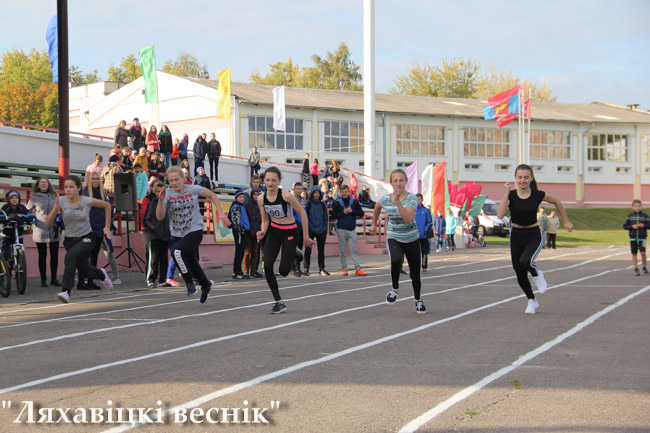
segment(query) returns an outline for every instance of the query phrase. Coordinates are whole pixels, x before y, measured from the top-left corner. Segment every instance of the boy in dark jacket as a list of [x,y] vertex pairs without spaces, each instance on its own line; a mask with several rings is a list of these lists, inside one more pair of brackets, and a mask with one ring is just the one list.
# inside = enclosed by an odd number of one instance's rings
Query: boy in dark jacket
[[262,190],[258,187],[251,187],[251,197],[245,200],[244,205],[249,221],[250,229],[246,232],[245,249],[243,261],[243,272],[250,277],[257,278],[262,278],[265,276],[257,271],[259,263],[259,255],[260,247],[257,238],[257,232],[261,230],[261,215],[257,199]]
[[331,218],[337,220],[337,232],[339,243],[340,262],[342,271],[341,276],[348,276],[346,249],[349,242],[351,255],[353,261],[356,269],[355,275],[360,276],[368,275],[360,268],[357,243],[356,222],[357,218],[363,217],[363,211],[358,201],[349,196],[349,188],[346,184],[340,187],[340,193],[341,197],[333,201]]
[[429,240],[427,237],[427,233],[430,227],[432,227],[432,220],[430,210],[423,205],[423,198],[422,194],[416,194],[417,198],[417,205],[415,219],[418,230],[421,254],[422,260],[421,260],[423,272],[427,272],[428,264],[428,255],[430,250],[429,245]]
[[216,138],[215,133],[211,133],[211,139],[208,144],[208,155],[210,170],[210,177],[212,181],[218,181],[218,169],[219,159],[222,151],[220,142]]
[[[325,245],[328,232],[328,211],[326,206],[321,199],[321,189],[317,186],[313,186],[310,191],[310,195],[306,205],[306,213],[308,218],[309,228],[309,239],[316,239],[318,256],[319,275],[328,276],[331,274],[325,268]],[[304,256],[305,264],[303,275],[308,276],[309,272],[311,251],[311,247],[306,247]]]
[[642,200],[634,199],[632,205],[633,212],[628,215],[624,223],[623,228],[629,231],[632,259],[635,275],[640,277],[637,258],[637,252],[640,252],[643,271],[644,275],[649,275],[647,268],[646,247],[647,233],[647,229],[650,224],[650,217],[646,214],[642,212]]
[[162,222],[156,218],[156,210],[161,191],[165,189],[161,181],[156,181],[152,187],[154,197],[150,201],[146,208],[143,220],[143,224],[147,233],[148,241],[147,249],[148,253],[147,279],[148,283],[148,287],[153,288],[157,287],[156,278],[158,278],[158,286],[171,287],[167,282],[168,259],[167,252],[171,235],[169,225],[169,218],[167,214]]
[[[6,199],[7,203],[2,207],[1,211],[4,212],[9,219],[15,219],[16,216],[23,216],[29,214],[28,210],[24,205],[20,203],[21,198],[20,193],[16,190],[9,190],[6,194]],[[14,227],[5,226],[0,235],[2,238],[2,245],[1,250],[4,257],[7,261],[9,261],[12,245],[15,241],[15,231]],[[23,243],[23,226],[18,226],[18,234],[20,242]],[[0,213],[0,215],[5,216]]]
[[433,221],[433,231],[436,236],[437,246],[437,252],[441,251],[443,244],[444,236],[446,229],[446,221],[441,209],[438,209],[437,214]]
[[245,244],[245,234],[250,229],[250,225],[247,213],[244,206],[245,198],[244,190],[238,189],[235,194],[235,200],[232,204],[228,214],[228,218],[231,223],[231,228],[235,244],[235,253],[233,267],[233,278],[240,279],[247,277],[249,277],[244,275],[242,268],[242,264],[244,256]]
[[197,174],[193,181],[193,184],[201,186],[210,190],[212,189],[210,178],[206,175],[204,167],[200,167],[202,166],[196,168]]

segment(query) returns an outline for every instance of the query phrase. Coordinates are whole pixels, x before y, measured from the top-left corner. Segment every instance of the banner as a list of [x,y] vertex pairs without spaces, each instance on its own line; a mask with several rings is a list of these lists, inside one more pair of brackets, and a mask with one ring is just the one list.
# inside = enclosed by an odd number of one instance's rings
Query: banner
[[432,164],[428,164],[426,168],[424,169],[422,177],[422,183],[423,205],[426,207],[431,207],[433,202],[433,173],[434,167]]
[[476,197],[475,197],[471,205],[471,207],[469,211],[471,216],[476,217],[480,214],[483,206],[487,197],[486,195],[480,195]]
[[231,88],[230,67],[218,72],[218,87],[217,110],[217,118],[224,118],[231,119]]
[[406,186],[406,191],[415,194],[419,193],[418,178],[418,162],[416,161],[407,167],[407,176],[408,178]]
[[46,39],[48,43],[48,54],[53,75],[53,82],[58,83],[58,32],[57,15],[54,15],[51,19],[48,25],[46,32]]
[[445,190],[447,189],[446,174],[446,166],[445,161],[443,161],[436,165],[433,172],[433,201],[431,210],[433,215],[437,215],[437,211],[441,210],[445,216],[445,199],[446,195]]
[[155,57],[155,50],[153,45],[144,48],[139,51],[139,56],[142,73],[144,79],[145,93],[145,103],[149,103],[158,104],[158,94]]
[[273,110],[273,128],[277,131],[286,131],[286,124],[285,101],[285,86],[274,87],[273,92],[274,107]]

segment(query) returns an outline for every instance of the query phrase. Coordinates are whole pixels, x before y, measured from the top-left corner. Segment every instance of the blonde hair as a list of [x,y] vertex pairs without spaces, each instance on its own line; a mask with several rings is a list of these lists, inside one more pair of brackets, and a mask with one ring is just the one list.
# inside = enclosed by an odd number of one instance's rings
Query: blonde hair
[[179,175],[182,180],[184,177],[183,170],[178,166],[170,166],[166,171],[166,175],[168,179],[171,173],[175,173]]
[[99,180],[99,184],[98,188],[100,193],[100,196],[102,200],[106,200],[106,195],[104,190],[103,183],[99,174],[95,172],[91,172],[89,176],[88,181],[84,189],[83,190],[87,191],[89,197],[93,198],[93,194],[92,179],[95,175]]

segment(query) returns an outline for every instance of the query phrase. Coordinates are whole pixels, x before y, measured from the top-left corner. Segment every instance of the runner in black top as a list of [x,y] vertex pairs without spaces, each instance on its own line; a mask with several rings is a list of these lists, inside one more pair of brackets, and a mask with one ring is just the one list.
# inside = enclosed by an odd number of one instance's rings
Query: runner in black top
[[311,247],[313,242],[308,235],[308,220],[304,209],[298,203],[292,194],[279,188],[281,180],[281,172],[275,167],[270,167],[265,172],[264,181],[266,188],[266,192],[260,195],[257,200],[262,219],[261,229],[257,234],[258,242],[266,237],[264,245],[263,266],[265,276],[270,289],[276,302],[270,312],[272,314],[282,313],[286,308],[280,297],[278,284],[273,268],[281,247],[282,251],[279,273],[285,277],[290,272],[296,250],[298,230],[291,207],[301,215],[305,246]]
[[517,167],[515,171],[516,188],[511,191],[509,182],[505,183],[505,193],[498,207],[497,214],[498,218],[503,218],[509,208],[511,215],[511,229],[510,238],[511,258],[517,277],[518,282],[528,299],[527,307],[525,313],[534,315],[539,305],[532,290],[527,274],[529,271],[540,293],[544,293],[547,289],[547,283],[541,270],[537,268],[535,261],[544,244],[536,217],[539,205],[543,201],[554,204],[562,218],[566,229],[571,233],[573,225],[568,219],[563,206],[560,200],[539,190],[533,174],[533,170],[530,166],[523,164]]

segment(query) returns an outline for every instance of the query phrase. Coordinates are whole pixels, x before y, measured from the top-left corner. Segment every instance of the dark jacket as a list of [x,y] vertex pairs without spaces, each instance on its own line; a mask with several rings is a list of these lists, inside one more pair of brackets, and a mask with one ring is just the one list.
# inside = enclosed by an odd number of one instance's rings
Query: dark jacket
[[171,153],[173,149],[173,142],[172,135],[170,131],[161,131],[159,135],[160,147],[160,152],[165,153]]
[[[356,219],[362,217],[364,213],[358,201],[352,197],[348,197],[347,199],[340,198],[333,201],[331,218],[337,220],[337,228],[345,230],[356,230]],[[353,212],[348,214],[344,214],[344,208],[351,207]]]
[[303,164],[302,173],[306,174],[310,174],[309,159],[305,158]]
[[208,156],[213,157],[220,157],[222,149],[221,150],[221,145],[219,141],[215,139],[213,139],[208,142]]
[[[92,207],[89,213],[89,220],[92,232],[95,236],[101,240],[103,237],[103,230],[105,226],[105,213],[104,209],[96,207]],[[99,189],[92,189],[92,196],[90,195],[90,191],[91,187],[89,186],[82,190],[81,194],[85,196],[92,197],[93,199],[102,200]]]
[[435,235],[440,235],[445,233],[446,229],[446,220],[444,216],[436,216],[433,221],[433,226]]
[[313,194],[317,191],[322,195],[321,189],[317,186],[313,186],[310,191],[310,195],[306,205],[306,211],[308,219],[309,231],[318,234],[326,232],[328,228],[328,213],[326,205],[322,202],[321,198],[315,199]]
[[198,185],[208,189],[211,189],[211,183],[210,178],[206,175],[200,176],[202,175],[197,174],[194,178],[193,183],[194,185]]
[[199,136],[195,142],[193,146],[193,148],[194,158],[200,160],[204,160],[207,154],[208,149],[208,145],[206,141],[200,136]]
[[[642,212],[632,212],[627,216],[623,226],[624,229],[629,230],[629,239],[647,239],[647,229],[650,224],[650,217],[646,214]],[[638,224],[640,223],[644,224],[644,228],[633,229],[632,225]]]
[[130,131],[124,128],[118,126],[115,131],[114,138],[114,144],[119,144],[123,147],[129,146],[128,145],[128,138],[131,136]]
[[[27,209],[24,205],[20,203],[14,208],[7,203],[1,209],[2,212],[6,213],[7,217],[11,219],[15,216],[19,215],[22,216],[30,214]],[[14,238],[14,227],[5,227],[2,231],[3,236],[12,239]],[[19,236],[23,236],[24,231],[22,226],[19,226],[18,229]]]
[[244,204],[245,209],[248,217],[250,227],[248,231],[249,235],[255,238],[257,233],[257,232],[261,230],[261,215],[258,203],[251,199],[247,199]]
[[142,129],[141,125],[137,130],[135,126],[131,126],[129,130],[130,135],[133,137],[133,148],[137,151],[143,144]]
[[158,220],[156,216],[156,210],[158,203],[158,198],[154,196],[149,203],[146,208],[143,220],[143,225],[147,231],[148,239],[152,240],[169,241],[171,237],[169,222],[169,217],[167,213],[162,221]]

